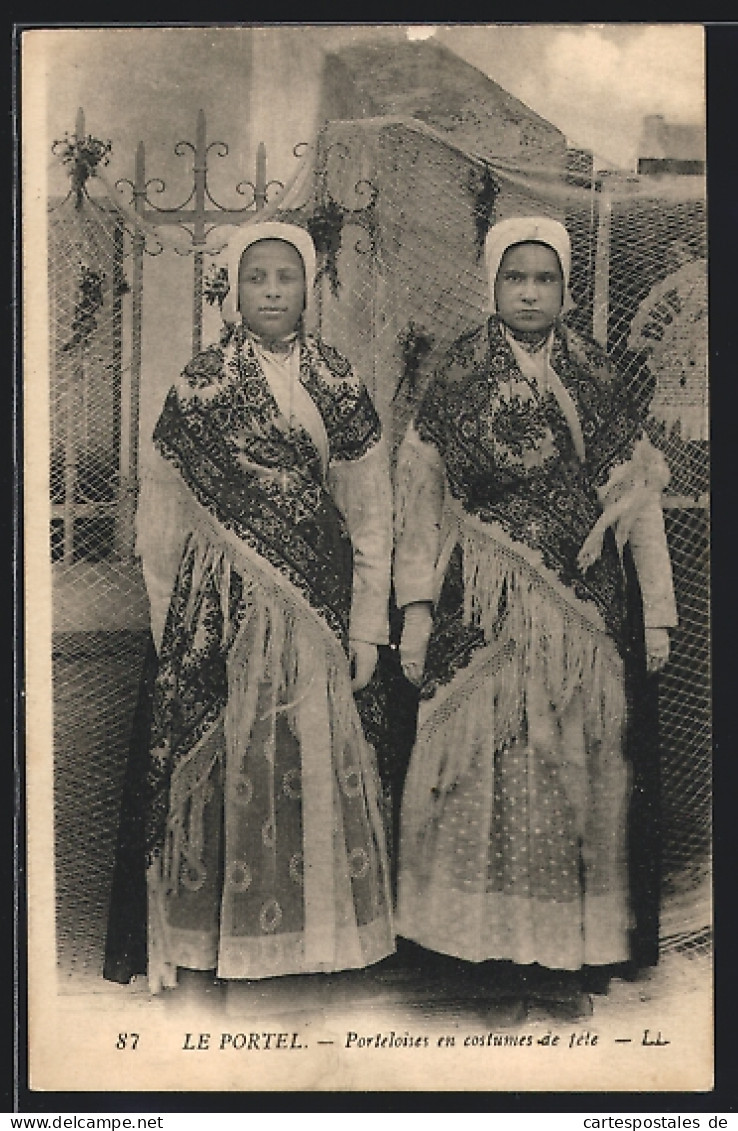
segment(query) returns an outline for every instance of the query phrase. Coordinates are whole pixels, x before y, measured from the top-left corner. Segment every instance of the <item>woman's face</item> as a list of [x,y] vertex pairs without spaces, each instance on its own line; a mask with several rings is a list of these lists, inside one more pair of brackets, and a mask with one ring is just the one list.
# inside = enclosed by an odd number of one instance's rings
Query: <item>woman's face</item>
[[502,321],[514,330],[523,331],[541,331],[549,328],[560,312],[563,304],[563,277],[558,254],[548,245],[535,242],[525,242],[508,247],[502,259],[495,282],[495,299],[497,311]]
[[240,262],[238,285],[239,291],[239,307],[246,326],[257,335],[268,338],[280,338],[295,330],[305,306],[306,291],[303,259],[292,245],[282,240],[268,239],[253,244],[247,248]]

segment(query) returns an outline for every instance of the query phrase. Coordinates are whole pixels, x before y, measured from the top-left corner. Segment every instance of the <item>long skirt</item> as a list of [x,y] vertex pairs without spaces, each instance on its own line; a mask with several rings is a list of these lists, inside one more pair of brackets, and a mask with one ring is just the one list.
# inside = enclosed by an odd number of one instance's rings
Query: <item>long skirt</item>
[[[398,933],[428,948],[474,962],[497,959],[564,969],[623,962],[628,958],[630,921],[627,863],[629,770],[624,751],[626,706],[623,661],[603,626],[559,585],[518,555],[499,551],[491,538],[476,533],[452,555],[438,608],[457,602],[448,621],[439,616],[431,643],[417,736],[405,786],[401,821]],[[454,661],[443,659],[436,646],[444,637],[457,643]],[[501,586],[505,594],[505,617],[499,616]]]
[[[375,751],[366,739],[351,691],[348,664],[339,642],[282,578],[251,553],[215,544],[202,533],[192,538],[180,571],[153,691],[152,727],[145,788],[133,790],[148,808],[148,826],[159,808],[162,833],[158,844],[147,832],[147,971],[152,991],[176,984],[176,968],[215,969],[220,977],[239,979],[363,967],[393,952],[392,905]],[[131,940],[123,950],[109,937],[105,976],[123,981],[141,965],[141,948]],[[140,854],[140,838],[126,837],[125,822],[132,819],[124,798],[121,839]],[[135,891],[128,869],[128,895]]]

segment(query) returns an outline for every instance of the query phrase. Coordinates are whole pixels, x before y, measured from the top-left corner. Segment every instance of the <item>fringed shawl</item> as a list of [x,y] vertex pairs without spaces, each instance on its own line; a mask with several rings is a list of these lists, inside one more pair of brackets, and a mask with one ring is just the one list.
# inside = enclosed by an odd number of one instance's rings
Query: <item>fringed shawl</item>
[[453,347],[447,365],[432,379],[415,420],[419,438],[434,445],[443,459],[449,491],[463,513],[496,530],[552,576],[570,599],[587,607],[620,644],[622,637],[622,574],[612,530],[603,532],[603,552],[585,574],[577,564],[578,551],[603,512],[598,492],[605,491],[614,471],[631,460],[643,426],[621,383],[598,346],[559,326],[555,330],[550,361],[578,412],[586,454],[583,462],[577,454],[567,422],[553,394],[541,395],[522,374],[497,318],[491,317],[486,324],[462,337]]
[[[196,356],[186,367],[181,381],[170,391],[153,436],[159,452],[176,466],[194,498],[218,524],[229,530],[291,582],[342,641],[346,640],[351,591],[351,545],[343,521],[325,485],[323,463],[311,434],[296,421],[294,428],[280,411],[261,370],[249,339],[238,329],[223,347],[213,347]],[[328,437],[330,460],[357,459],[378,441],[382,429],[366,389],[355,380],[347,362],[332,348],[309,337],[301,345],[300,380],[322,417]]]
[[[161,853],[169,823],[168,853],[177,856],[177,828],[198,798],[212,766],[214,727],[232,728],[233,703],[228,703],[229,687],[240,686],[232,668],[234,650],[243,650],[244,634],[258,633],[249,659],[248,686],[267,678],[287,694],[279,710],[288,710],[296,687],[303,696],[310,683],[311,655],[322,657],[320,667],[335,701],[349,704],[352,716],[344,729],[357,730],[346,659],[352,588],[352,545],[344,519],[326,487],[323,459],[307,430],[281,414],[247,337],[238,329],[225,343],[195,356],[169,394],[153,435],[158,451],[177,468],[187,491],[181,515],[189,531],[161,645],[154,715],[147,845],[149,855]],[[380,423],[367,393],[338,352],[312,339],[301,342],[300,380],[323,418],[331,460],[356,460],[380,440]],[[243,726],[250,716],[249,689],[243,685],[239,709]],[[248,586],[258,586],[262,620],[255,622]],[[189,812],[190,839],[198,823]],[[300,654],[304,670],[293,670]]]

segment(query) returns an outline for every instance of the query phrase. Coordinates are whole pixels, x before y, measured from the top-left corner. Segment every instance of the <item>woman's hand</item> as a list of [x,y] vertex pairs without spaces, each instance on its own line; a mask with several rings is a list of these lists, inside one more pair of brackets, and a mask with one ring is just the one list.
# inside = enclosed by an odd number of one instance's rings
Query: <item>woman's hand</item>
[[646,660],[647,671],[651,673],[661,671],[668,661],[670,652],[670,641],[668,629],[664,628],[646,627],[645,632]]
[[581,547],[577,559],[577,566],[583,574],[597,561],[601,554],[605,527],[601,520],[598,521],[588,535]]
[[378,655],[377,645],[363,641],[351,640],[349,642],[352,679],[352,690],[356,692],[362,690],[369,682],[374,672],[377,663]]
[[408,680],[416,686],[421,685],[427,649],[431,634],[433,623],[432,606],[430,602],[415,602],[405,607],[402,633],[400,643],[400,659],[403,672]]

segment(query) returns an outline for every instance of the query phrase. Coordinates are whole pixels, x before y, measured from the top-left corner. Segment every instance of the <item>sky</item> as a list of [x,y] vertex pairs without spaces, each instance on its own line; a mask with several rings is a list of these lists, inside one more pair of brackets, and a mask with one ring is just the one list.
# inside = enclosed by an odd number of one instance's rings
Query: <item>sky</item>
[[609,164],[634,169],[642,116],[658,113],[677,124],[704,124],[704,34],[701,25],[609,25],[560,25],[496,26],[483,35],[480,28],[449,27],[436,31],[437,38],[563,131],[571,143],[592,150]]

